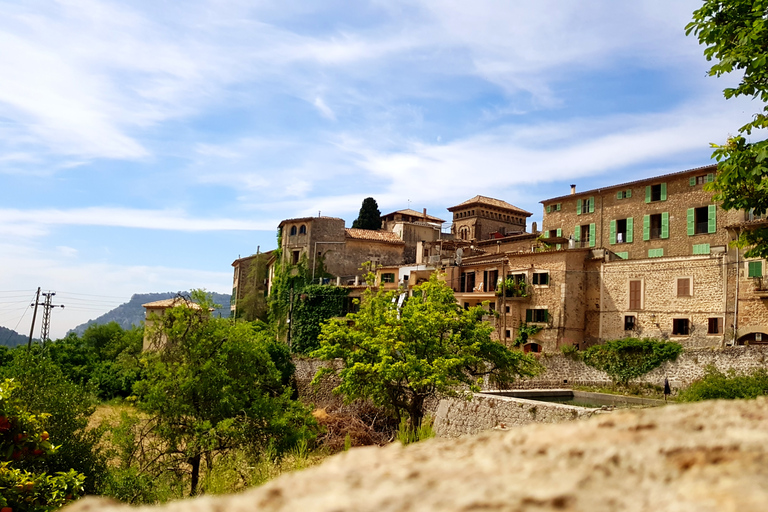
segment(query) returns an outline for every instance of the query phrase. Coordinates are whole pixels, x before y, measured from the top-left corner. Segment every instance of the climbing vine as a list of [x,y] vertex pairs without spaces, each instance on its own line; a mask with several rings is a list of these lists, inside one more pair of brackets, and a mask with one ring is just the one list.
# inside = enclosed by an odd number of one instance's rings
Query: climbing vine
[[517,334],[514,341],[514,346],[520,346],[526,344],[529,338],[536,335],[538,333],[544,328],[538,325],[530,325],[524,322],[517,328]]
[[651,338],[626,338],[606,342],[605,344],[592,346],[583,353],[582,359],[587,365],[607,373],[614,382],[625,385],[631,380],[645,374],[658,367],[665,362],[675,360],[684,349],[679,343],[662,341]]
[[295,297],[293,314],[292,339],[292,352],[307,353],[319,348],[318,337],[321,331],[320,324],[334,317],[344,316],[345,302],[349,289],[333,286],[310,285],[303,288],[300,293]]

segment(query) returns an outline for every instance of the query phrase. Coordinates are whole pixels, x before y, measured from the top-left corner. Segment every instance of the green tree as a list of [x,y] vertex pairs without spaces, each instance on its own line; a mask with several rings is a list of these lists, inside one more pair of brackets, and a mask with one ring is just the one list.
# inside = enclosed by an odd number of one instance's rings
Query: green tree
[[[730,137],[724,145],[714,145],[713,157],[718,161],[718,175],[710,187],[715,192],[714,199],[722,202],[722,208],[752,210],[759,215],[768,211],[768,180],[763,179],[768,175],[768,140],[753,141],[750,136],[753,131],[768,128],[768,18],[768,0],[706,0],[703,6],[693,13],[693,21],[686,26],[686,34],[695,34],[701,44],[706,45],[704,55],[708,61],[714,61],[708,75],[719,76],[735,72],[741,74],[741,79],[737,86],[724,89],[725,99],[744,96],[759,100],[763,105],[762,110],[755,114],[752,121],[739,128],[737,135]],[[741,246],[748,247],[747,256],[768,257],[768,228],[760,227],[742,232],[739,241]]]
[[286,355],[269,346],[274,342],[266,332],[257,330],[252,324],[211,317],[209,311],[212,305],[206,295],[195,291],[193,298],[201,307],[177,306],[166,311],[162,319],[155,319],[149,332],[159,350],[146,355],[145,377],[134,385],[138,399],[138,407],[149,416],[154,453],[148,454],[141,463],[145,470],[159,475],[168,471],[181,472],[188,468],[190,496],[197,493],[202,470],[209,469],[223,456],[233,449],[242,449],[255,456],[268,447],[279,454],[294,447],[299,442],[312,437],[313,420],[305,407],[291,399],[292,389],[284,384],[287,372],[291,371],[282,357],[278,368],[269,353]]
[[[428,281],[414,288],[414,295],[399,306],[398,291],[387,291],[369,286],[364,293],[358,313],[350,314],[344,319],[333,319],[323,326],[319,349],[312,354],[324,360],[339,359],[344,363],[339,375],[341,382],[335,391],[344,395],[346,400],[371,399],[374,403],[387,409],[399,420],[408,415],[413,429],[421,424],[424,402],[440,393],[451,396],[469,396],[467,392],[478,390],[484,376],[500,385],[508,384],[517,377],[534,375],[541,369],[535,359],[491,340],[492,327],[480,317],[487,313],[479,306],[465,310],[457,305],[452,289],[434,273]],[[315,382],[333,370],[323,369],[316,375]],[[367,283],[375,282],[370,274]]]
[[48,433],[44,428],[49,415],[31,413],[24,398],[19,395],[19,384],[9,379],[0,383],[0,508],[5,511],[9,508],[12,512],[24,512],[28,511],[45,512],[59,508],[82,494],[85,477],[73,470],[63,471],[55,475],[47,473],[41,463],[58,449],[52,443]]
[[381,215],[376,200],[372,197],[368,197],[363,200],[358,217],[354,222],[353,220],[352,228],[371,230],[379,230],[381,227]]

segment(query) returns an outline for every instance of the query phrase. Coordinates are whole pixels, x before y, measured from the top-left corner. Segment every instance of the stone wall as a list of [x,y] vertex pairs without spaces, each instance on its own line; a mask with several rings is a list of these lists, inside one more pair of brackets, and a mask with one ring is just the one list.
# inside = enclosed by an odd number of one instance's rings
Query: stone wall
[[[744,346],[719,349],[687,349],[675,361],[666,363],[633,382],[645,383],[662,386],[665,378],[669,379],[671,387],[678,389],[686,387],[703,376],[707,366],[713,365],[720,371],[734,370],[738,372],[749,372],[759,368],[768,369],[768,346]],[[533,379],[520,379],[510,387],[521,389],[551,388],[566,387],[574,385],[603,385],[611,382],[607,374],[590,367],[580,361],[575,361],[560,354],[545,355],[538,359],[546,369],[544,373]]]
[[445,398],[440,401],[435,414],[434,430],[438,437],[456,437],[468,434],[475,434],[499,426],[505,427],[526,425],[532,423],[556,423],[588,417],[594,414],[593,410],[561,404],[517,398],[490,395],[479,393],[473,396],[471,400],[464,400],[460,398]]

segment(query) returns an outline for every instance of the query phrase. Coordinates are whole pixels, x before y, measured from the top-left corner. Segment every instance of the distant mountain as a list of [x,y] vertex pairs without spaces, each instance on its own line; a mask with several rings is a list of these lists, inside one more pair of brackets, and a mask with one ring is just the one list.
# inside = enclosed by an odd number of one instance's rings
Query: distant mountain
[[[69,332],[74,332],[80,337],[90,325],[98,325],[116,322],[124,329],[129,329],[133,326],[139,326],[145,318],[145,310],[141,304],[172,298],[180,293],[188,297],[188,292],[166,292],[160,293],[134,294],[129,301],[102,315],[95,319],[89,321],[74,328]],[[224,317],[228,317],[230,313],[230,294],[224,294],[212,293],[213,299],[216,304],[222,305],[222,308],[216,310],[214,314]]]
[[15,331],[5,327],[0,326],[0,346],[15,347],[21,345],[26,344],[28,340],[28,336],[20,334]]

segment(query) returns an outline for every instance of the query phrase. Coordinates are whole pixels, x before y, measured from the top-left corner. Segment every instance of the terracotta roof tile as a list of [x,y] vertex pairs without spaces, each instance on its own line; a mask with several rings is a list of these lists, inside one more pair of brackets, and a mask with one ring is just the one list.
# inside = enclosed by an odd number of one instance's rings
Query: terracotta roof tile
[[348,228],[345,230],[348,238],[363,240],[375,241],[388,243],[405,244],[395,233],[381,230],[369,230],[352,228]]
[[141,305],[146,308],[168,308],[173,307],[184,304],[193,309],[200,309],[199,305],[189,300],[179,297],[173,297],[175,298],[166,299],[143,304]]
[[457,205],[446,209],[451,212],[456,209],[474,204],[486,205],[492,207],[510,210],[530,216],[532,214],[520,208],[501,200],[479,195],[476,196]]
[[[411,209],[404,209],[402,210],[398,210],[387,214],[382,216],[382,218],[397,214],[409,215],[410,216],[417,217],[421,219],[425,218],[423,212],[419,212],[415,210]],[[426,214],[427,220],[437,222],[444,223],[447,221],[428,214]]]

